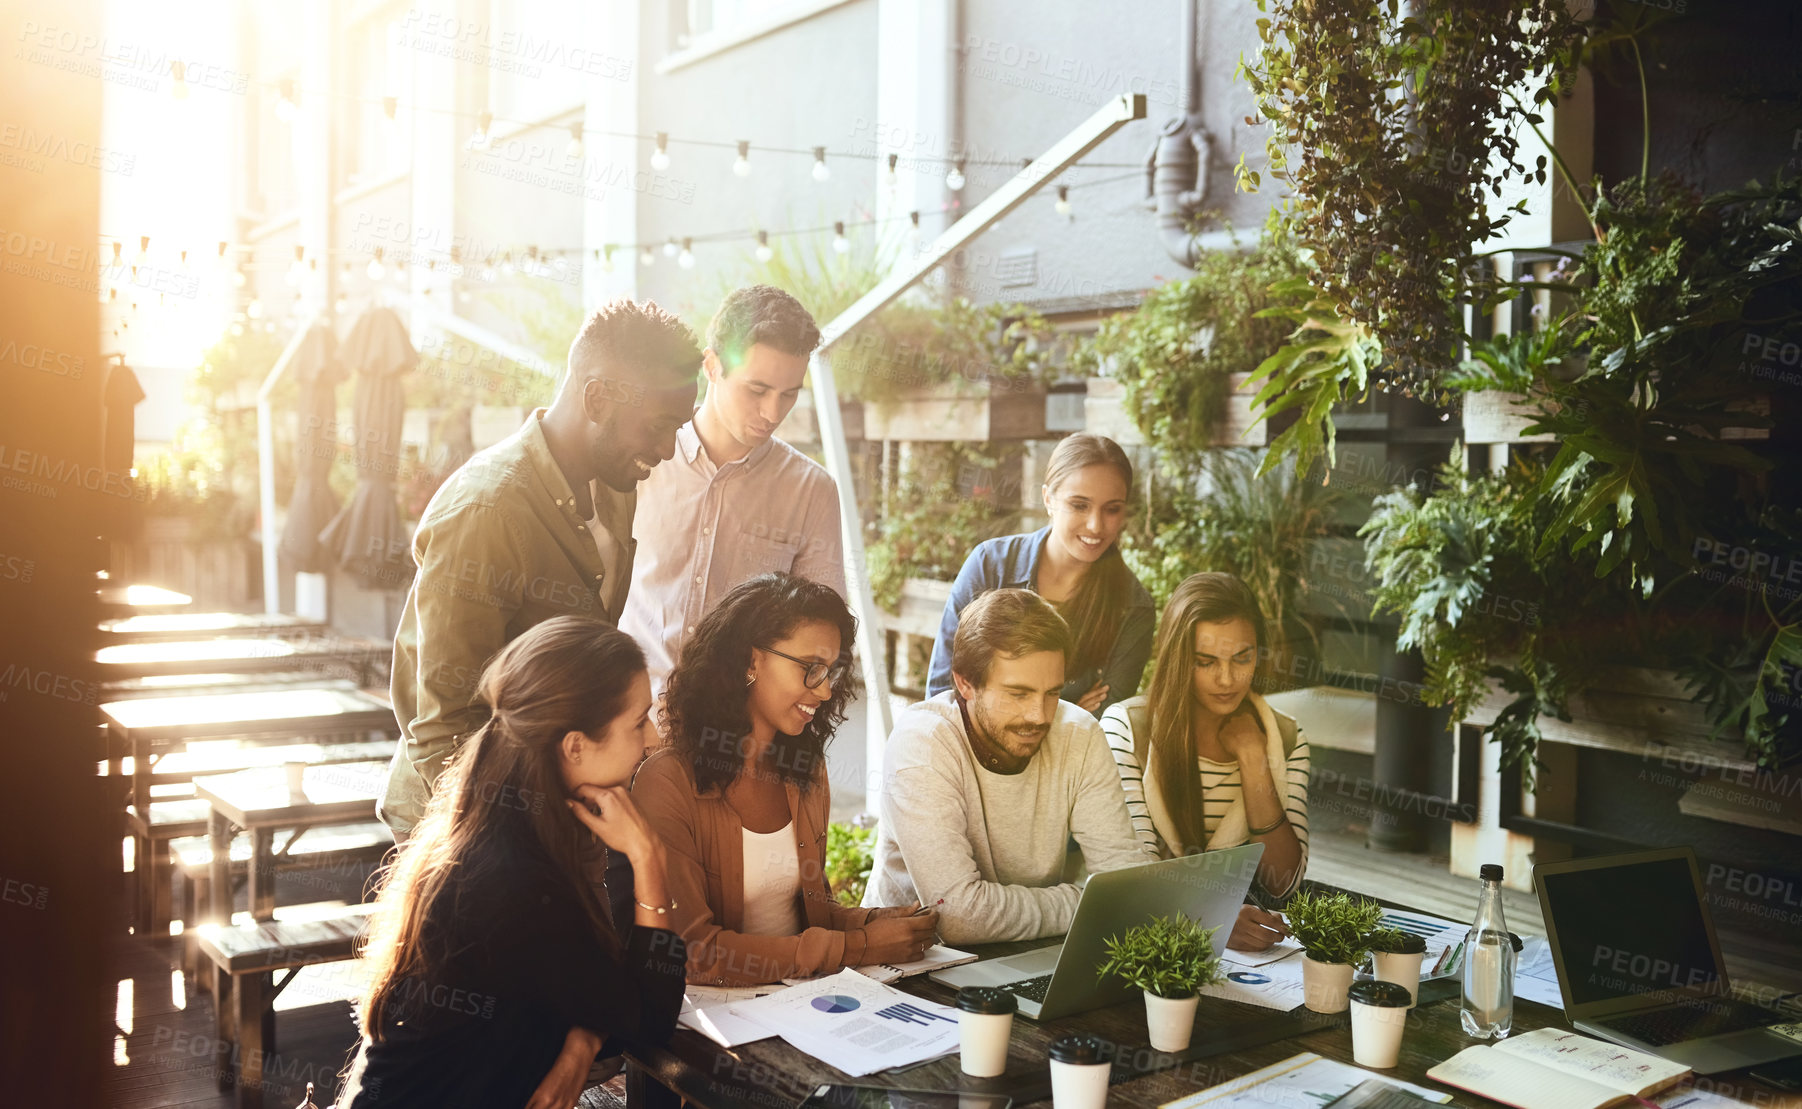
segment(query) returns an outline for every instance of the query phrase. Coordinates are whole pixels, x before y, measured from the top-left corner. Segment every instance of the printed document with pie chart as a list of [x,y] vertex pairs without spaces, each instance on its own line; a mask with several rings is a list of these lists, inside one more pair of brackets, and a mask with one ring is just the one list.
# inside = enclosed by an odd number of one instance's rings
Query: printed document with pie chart
[[733,1014],[764,1026],[795,1047],[853,1077],[936,1058],[959,1049],[958,1016],[953,1008],[899,991],[848,968],[834,975],[730,1005]]

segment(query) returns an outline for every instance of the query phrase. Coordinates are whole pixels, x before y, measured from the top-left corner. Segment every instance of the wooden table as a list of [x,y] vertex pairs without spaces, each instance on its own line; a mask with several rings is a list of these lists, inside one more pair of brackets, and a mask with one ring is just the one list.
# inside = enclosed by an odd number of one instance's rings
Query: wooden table
[[233,613],[214,612],[133,616],[104,620],[99,625],[103,642],[109,645],[167,640],[185,640],[226,636],[251,637],[262,636],[305,637],[324,633],[326,625],[321,621],[284,613]]
[[98,587],[97,593],[102,613],[110,617],[118,617],[176,612],[192,604],[192,596],[157,586],[141,584],[109,584]]
[[109,733],[108,756],[114,773],[119,773],[118,756],[129,753],[133,763],[131,798],[139,813],[147,813],[153,776],[152,763],[162,752],[197,740],[230,739],[245,743],[279,743],[299,739],[364,736],[372,731],[395,737],[400,733],[392,708],[385,701],[355,689],[307,688],[149,698],[110,702],[99,707]]
[[[1324,1017],[1301,1009],[1289,1014],[1207,996],[1201,999],[1191,1049],[1173,1056],[1149,1049],[1143,1000],[1136,997],[1129,1002],[1044,1023],[1015,1018],[1006,1075],[991,1080],[962,1076],[956,1055],[908,1068],[852,1079],[775,1037],[725,1050],[696,1032],[680,1027],[668,1049],[629,1053],[628,1102],[639,1107],[675,1105],[670,1091],[705,1109],[781,1109],[794,1106],[819,1084],[838,1083],[1006,1094],[1017,1108],[1051,1105],[1047,1048],[1058,1037],[1071,1032],[1093,1033],[1116,1047],[1108,1106],[1155,1107],[1306,1052],[1353,1064],[1348,1013]],[[1398,1067],[1373,1073],[1453,1094],[1452,1106],[1501,1108],[1499,1103],[1431,1081],[1425,1071],[1474,1043],[1459,1026],[1459,987],[1452,981],[1422,983],[1419,1006],[1409,1015]],[[1737,1072],[1707,1080],[1712,1091],[1759,1106],[1800,1105]],[[1513,1027],[1516,1034],[1547,1026],[1569,1028],[1559,1010],[1517,999]],[[920,975],[894,984],[904,991],[947,1004],[955,1001],[955,992]],[[1014,953],[1057,941],[965,946],[986,957]]]
[[194,779],[196,796],[210,805],[208,825],[212,851],[210,891],[203,919],[216,923],[229,923],[231,916],[230,846],[232,838],[240,829],[252,836],[252,854],[249,864],[249,905],[252,918],[259,922],[272,920],[275,908],[274,878],[275,836],[279,830],[372,821],[388,764],[384,761],[303,767],[296,790],[288,767],[274,767]]
[[102,648],[95,653],[103,682],[193,674],[258,674],[272,672],[340,673],[366,686],[392,660],[392,642],[364,637],[320,636],[288,640],[272,636],[220,636],[198,639],[137,641]]

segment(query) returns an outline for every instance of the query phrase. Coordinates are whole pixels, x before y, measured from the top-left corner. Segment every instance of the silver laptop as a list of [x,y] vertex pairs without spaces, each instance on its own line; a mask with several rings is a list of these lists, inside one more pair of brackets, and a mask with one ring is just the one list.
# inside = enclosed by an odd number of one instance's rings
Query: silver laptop
[[1124,1001],[1135,991],[1115,976],[1101,977],[1096,969],[1105,959],[1105,941],[1155,917],[1181,913],[1214,930],[1215,951],[1223,950],[1265,848],[1259,842],[1238,847],[1098,873],[1089,877],[1063,944],[933,972],[931,978],[949,987],[988,986],[1004,988],[1017,995],[1020,1015],[1046,1020]]
[[1655,1054],[1706,1075],[1802,1054],[1802,1041],[1771,1029],[1786,1022],[1778,1012],[1733,999],[1714,925],[1705,903],[1695,855],[1689,847],[1681,847],[1539,865],[1534,873],[1567,1017],[1575,1028],[1610,1041]]

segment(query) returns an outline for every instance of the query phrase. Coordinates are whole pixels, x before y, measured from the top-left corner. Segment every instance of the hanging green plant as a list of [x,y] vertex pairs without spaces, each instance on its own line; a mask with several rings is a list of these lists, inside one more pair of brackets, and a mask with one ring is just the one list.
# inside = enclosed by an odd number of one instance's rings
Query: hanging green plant
[[1301,259],[1281,220],[1273,215],[1261,238],[1249,242],[1244,250],[1205,252],[1197,259],[1194,276],[1160,285],[1135,310],[1106,319],[1078,358],[1083,370],[1122,382],[1126,409],[1163,461],[1175,470],[1191,469],[1212,446],[1224,420],[1235,375],[1252,373],[1267,354],[1282,345],[1292,325],[1264,313],[1279,302],[1271,287],[1305,275]]
[[[1439,380],[1462,340],[1461,308],[1486,296],[1465,265],[1472,245],[1494,236],[1525,201],[1498,213],[1494,204],[1510,180],[1546,180],[1547,158],[1522,165],[1517,128],[1497,125],[1518,90],[1531,85],[1534,104],[1553,101],[1574,60],[1582,28],[1567,15],[1565,0],[1413,0],[1404,17],[1399,0],[1259,0],[1261,49],[1239,67],[1261,115],[1247,123],[1269,122],[1268,173],[1290,189],[1288,219],[1315,270],[1315,318],[1365,330],[1386,355],[1376,379],[1434,400],[1444,392]],[[1331,420],[1319,399],[1345,392],[1346,377],[1323,378],[1317,358],[1308,358],[1306,421]],[[1262,176],[1240,160],[1240,184],[1256,188]]]

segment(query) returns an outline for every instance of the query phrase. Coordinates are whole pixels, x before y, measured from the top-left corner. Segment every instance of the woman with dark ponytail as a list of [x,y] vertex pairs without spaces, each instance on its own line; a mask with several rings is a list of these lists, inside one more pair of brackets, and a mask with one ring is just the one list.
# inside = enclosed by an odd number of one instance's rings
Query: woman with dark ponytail
[[[488,662],[478,692],[493,712],[487,724],[461,747],[420,822],[385,874],[364,957],[372,973],[359,1016],[363,1039],[337,1101],[341,1109],[391,1105],[558,1107],[574,1105],[597,1053],[617,1054],[625,1043],[661,1044],[672,1034],[683,995],[684,943],[667,925],[672,911],[661,843],[638,812],[625,788],[654,730],[649,717],[652,701],[642,652],[629,636],[589,618],[559,617],[537,624]],[[614,926],[583,871],[583,852],[597,838],[633,864],[635,916]]]
[[1028,588],[1051,602],[1077,640],[1061,697],[1097,716],[1109,706],[1135,695],[1151,649],[1156,616],[1154,601],[1125,564],[1117,541],[1127,521],[1134,471],[1124,449],[1107,437],[1081,432],[1064,438],[1051,454],[1042,491],[1050,525],[1035,532],[985,540],[968,556],[952,588],[931,657],[926,691],[928,698],[951,688],[951,646],[964,608],[982,594],[998,588]]

